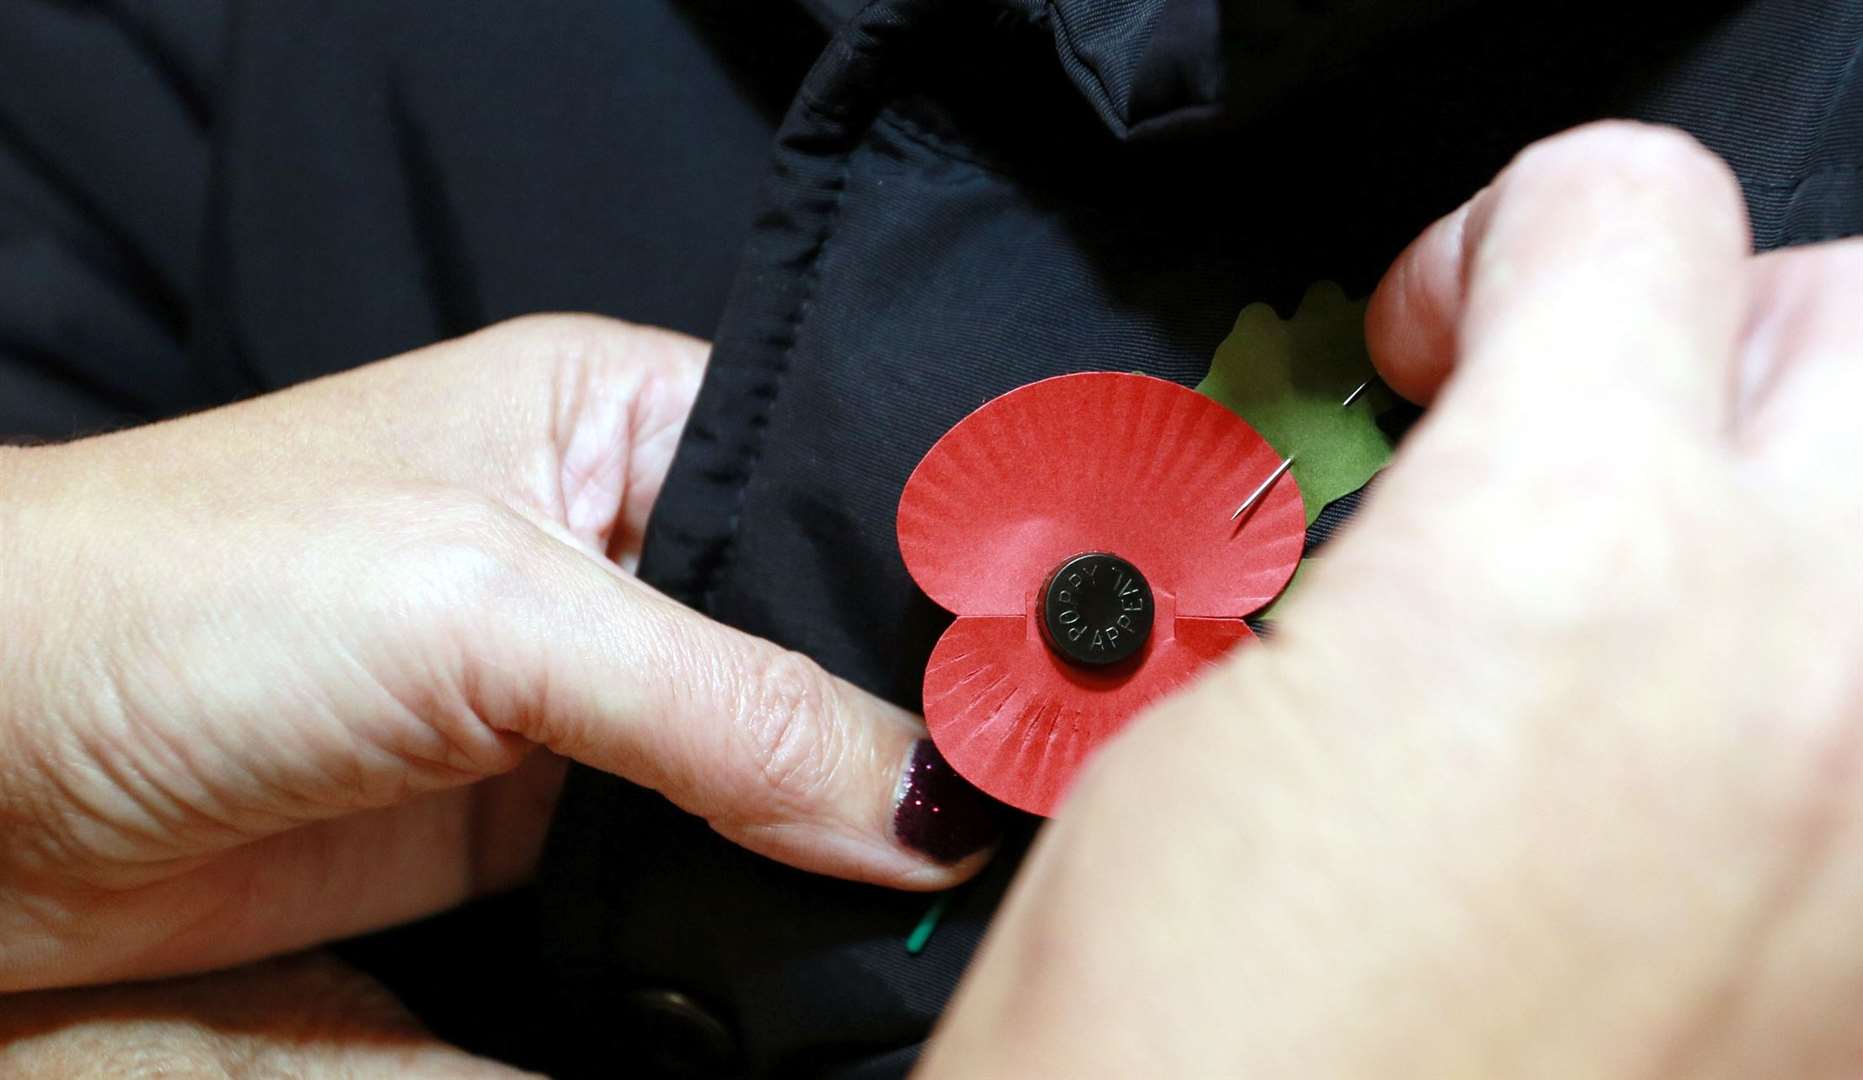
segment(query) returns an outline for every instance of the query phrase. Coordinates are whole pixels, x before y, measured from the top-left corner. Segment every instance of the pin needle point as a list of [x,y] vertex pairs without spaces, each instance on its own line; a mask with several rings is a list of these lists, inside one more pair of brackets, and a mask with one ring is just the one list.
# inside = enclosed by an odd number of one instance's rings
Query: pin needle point
[[1348,407],[1352,405],[1370,385],[1371,380],[1366,380],[1360,384],[1346,397],[1342,403],[1341,407]]
[[1290,469],[1294,461],[1294,456],[1290,455],[1276,468],[1272,474],[1255,489],[1232,515],[1230,520],[1234,521],[1259,501],[1270,489],[1278,479]]

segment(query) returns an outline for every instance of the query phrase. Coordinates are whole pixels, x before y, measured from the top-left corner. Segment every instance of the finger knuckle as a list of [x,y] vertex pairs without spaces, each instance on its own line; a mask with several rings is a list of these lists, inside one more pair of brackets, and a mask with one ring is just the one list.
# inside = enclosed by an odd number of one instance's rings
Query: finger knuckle
[[613,348],[615,342],[626,336],[631,324],[605,316],[581,313],[541,313],[519,316],[488,328],[481,333],[500,342],[527,351],[558,355],[583,356],[602,353]]
[[762,782],[770,789],[793,800],[807,801],[831,782],[840,756],[834,716],[834,692],[824,671],[798,652],[780,651],[759,662],[748,683],[743,726],[752,744],[751,752]]
[[1534,143],[1521,152],[1503,174],[1504,185],[1556,186],[1573,198],[1586,198],[1617,203],[1647,201],[1685,208],[1691,215],[1732,214],[1741,206],[1738,182],[1725,162],[1690,135],[1676,128],[1616,120],[1592,123]]
[[524,316],[495,328],[509,338],[507,352],[521,358],[560,384],[576,387],[592,379],[609,378],[648,366],[644,341],[653,333],[644,327],[603,316],[582,314],[543,314]]
[[386,595],[411,595],[438,602],[445,611],[491,603],[516,591],[524,578],[517,565],[526,525],[520,516],[497,500],[469,495],[455,495],[431,501],[403,519],[414,523],[398,559],[387,560],[380,569],[394,579],[385,584],[396,590]]

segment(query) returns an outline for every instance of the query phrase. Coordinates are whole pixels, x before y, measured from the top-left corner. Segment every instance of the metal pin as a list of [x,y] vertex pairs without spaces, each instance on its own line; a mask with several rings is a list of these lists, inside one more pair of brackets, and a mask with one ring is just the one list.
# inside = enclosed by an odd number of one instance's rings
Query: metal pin
[[1230,520],[1234,521],[1258,502],[1271,488],[1278,479],[1290,469],[1294,461],[1294,456],[1290,455],[1276,468],[1274,472],[1255,489],[1232,515]]
[[1367,380],[1359,384],[1344,400],[1341,405],[1342,408],[1351,406],[1370,385],[1372,380]]

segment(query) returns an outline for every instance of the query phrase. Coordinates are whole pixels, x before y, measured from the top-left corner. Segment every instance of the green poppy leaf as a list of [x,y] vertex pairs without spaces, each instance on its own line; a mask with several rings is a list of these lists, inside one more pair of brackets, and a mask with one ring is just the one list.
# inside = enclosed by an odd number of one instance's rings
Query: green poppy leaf
[[1341,404],[1357,386],[1375,378],[1364,341],[1363,324],[1366,302],[1349,300],[1338,285],[1324,280],[1308,288],[1292,318],[1284,320],[1266,303],[1256,302],[1242,309],[1230,334],[1217,349],[1208,376],[1195,388],[1240,415],[1283,455],[1295,457],[1291,471],[1300,486],[1308,523],[1330,502],[1364,485],[1390,459],[1394,443],[1376,421],[1397,399],[1381,382],[1374,381],[1349,407]]

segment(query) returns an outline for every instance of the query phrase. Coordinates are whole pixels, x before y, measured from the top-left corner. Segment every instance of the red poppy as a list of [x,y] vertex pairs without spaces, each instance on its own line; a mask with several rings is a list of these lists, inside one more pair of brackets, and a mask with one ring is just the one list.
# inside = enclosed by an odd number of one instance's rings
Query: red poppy
[[997,397],[962,420],[932,447],[906,483],[897,516],[900,547],[910,573],[930,597],[959,616],[931,653],[924,686],[924,714],[935,744],[955,769],[984,792],[1027,811],[1050,814],[1085,760],[1133,715],[1252,634],[1242,619],[1280,593],[1301,557],[1306,520],[1294,477],[1283,474],[1240,521],[1230,515],[1282,463],[1282,456],[1239,417],[1211,399],[1171,382],[1136,374],[1088,373],[1045,379]]

